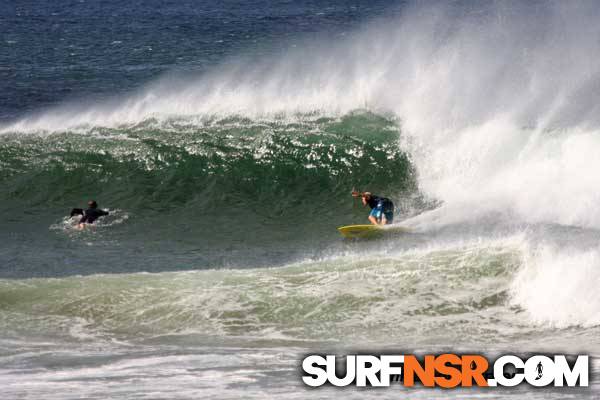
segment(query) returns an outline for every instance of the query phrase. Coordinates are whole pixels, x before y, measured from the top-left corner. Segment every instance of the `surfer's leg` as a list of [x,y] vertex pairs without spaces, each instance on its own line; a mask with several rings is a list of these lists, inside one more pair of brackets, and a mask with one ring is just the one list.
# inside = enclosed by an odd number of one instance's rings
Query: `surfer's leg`
[[378,225],[381,218],[381,211],[376,208],[375,208],[371,210],[371,211],[368,218],[371,223],[375,225]]
[[382,224],[392,224],[393,222],[393,216],[394,218],[393,212],[384,212],[382,218]]

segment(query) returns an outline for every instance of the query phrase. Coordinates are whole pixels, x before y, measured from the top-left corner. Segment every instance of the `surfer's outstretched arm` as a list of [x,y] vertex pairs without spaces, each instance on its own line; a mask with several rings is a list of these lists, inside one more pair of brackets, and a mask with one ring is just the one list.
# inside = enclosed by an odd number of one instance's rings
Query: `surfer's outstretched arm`
[[84,215],[83,209],[79,208],[73,208],[71,211],[70,216],[72,217],[78,215]]

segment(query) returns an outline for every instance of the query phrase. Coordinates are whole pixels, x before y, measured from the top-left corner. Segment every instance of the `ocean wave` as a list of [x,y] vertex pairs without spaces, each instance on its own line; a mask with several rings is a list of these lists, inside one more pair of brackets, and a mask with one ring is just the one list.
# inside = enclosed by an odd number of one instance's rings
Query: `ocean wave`
[[[325,118],[300,124],[274,123],[229,119],[204,128],[177,125],[172,129],[155,129],[146,125],[133,129],[115,129],[92,135],[80,135],[72,133],[55,134],[49,137],[5,137],[0,143],[0,156],[3,166],[0,177],[6,190],[0,196],[6,202],[37,203],[43,197],[47,206],[63,205],[65,210],[82,202],[81,193],[93,193],[103,206],[122,209],[131,214],[136,209],[145,209],[145,216],[158,216],[168,211],[187,213],[194,222],[208,227],[203,220],[208,215],[220,215],[229,220],[247,218],[254,213],[265,213],[264,217],[296,219],[315,207],[313,199],[318,198],[320,203],[329,205],[324,212],[329,215],[339,206],[353,204],[349,192],[357,186],[386,192],[390,195],[416,192],[415,177],[409,158],[399,147],[399,127],[394,119],[362,111],[356,111],[340,118]],[[196,215],[189,215],[189,209],[204,210]],[[225,207],[227,215],[221,214]]]
[[229,118],[265,122],[301,123],[307,119],[339,118],[360,107],[392,115],[402,124],[402,146],[410,156],[419,175],[419,188],[426,196],[449,205],[450,219],[471,219],[476,215],[506,211],[526,223],[553,223],[600,228],[600,213],[589,207],[600,200],[599,183],[589,171],[595,169],[600,142],[596,139],[600,124],[597,100],[600,63],[589,56],[598,52],[600,30],[595,22],[599,11],[589,3],[565,4],[553,1],[540,6],[513,2],[510,7],[492,2],[480,5],[474,13],[469,6],[409,5],[400,17],[371,23],[334,44],[314,46],[308,43],[275,59],[232,60],[199,77],[169,75],[126,98],[84,107],[69,103],[52,111],[29,116],[2,127],[3,134],[74,132],[93,134],[109,129],[127,130],[139,127],[175,127],[171,121],[188,121],[188,126],[200,128]]
[[[125,274],[46,279],[0,280],[0,309],[4,324],[15,335],[25,329],[29,335],[45,334],[70,337],[76,334],[79,340],[85,340],[86,336],[133,340],[165,335],[194,334],[213,336],[329,341],[348,340],[378,341],[406,336],[417,337],[427,330],[429,339],[438,335],[458,340],[461,333],[473,329],[487,319],[505,318],[512,324],[513,315],[505,307],[509,278],[520,265],[520,253],[514,242],[503,240],[495,242],[455,244],[426,249],[412,250],[386,256],[354,255],[299,263],[280,268]],[[484,341],[487,334],[477,330],[476,334]]]
[[[491,2],[476,9],[438,5],[408,7],[399,19],[368,25],[347,39],[318,50],[308,45],[274,60],[235,63],[199,77],[167,77],[126,98],[88,107],[67,104],[49,112],[31,115],[1,128],[0,156],[4,203],[17,202],[29,205],[74,203],[91,192],[122,200],[127,211],[144,207],[163,221],[168,211],[193,225],[228,227],[233,219],[254,235],[235,236],[236,228],[211,231],[202,238],[238,242],[260,238],[250,246],[255,253],[272,242],[280,253],[286,252],[277,240],[283,237],[316,237],[315,242],[324,242],[336,226],[365,216],[348,205],[348,189],[357,185],[398,197],[423,196],[416,212],[426,211],[433,204],[442,206],[415,218],[422,228],[482,225],[486,231],[501,223],[531,227],[545,224],[589,228],[588,237],[600,228],[598,164],[600,120],[597,101],[600,76],[599,45],[598,9],[591,3],[502,4]],[[577,318],[572,307],[557,307],[556,314],[540,309],[531,293],[541,290],[548,297],[561,290],[557,284],[572,264],[594,267],[596,248],[578,249],[576,255],[560,248],[572,232],[564,232],[541,239],[553,248],[529,259],[511,292],[517,307],[530,313],[530,318],[559,326],[596,324],[596,301],[589,302]],[[579,292],[590,293],[577,274],[566,293],[575,298]],[[223,216],[217,204],[227,204],[234,211]],[[549,276],[541,272],[545,263],[551,267]],[[200,237],[196,230],[185,235]],[[360,108],[371,112],[354,114]]]

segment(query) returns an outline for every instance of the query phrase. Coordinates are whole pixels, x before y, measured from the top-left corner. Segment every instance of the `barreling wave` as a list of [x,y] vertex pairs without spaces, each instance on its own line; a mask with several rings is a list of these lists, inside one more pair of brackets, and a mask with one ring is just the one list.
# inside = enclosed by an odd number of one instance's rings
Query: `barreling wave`
[[[8,211],[42,206],[57,212],[54,220],[48,224],[53,230],[66,224],[59,218],[91,197],[97,199],[102,207],[121,210],[109,222],[121,221],[112,231],[126,234],[119,240],[126,241],[139,236],[139,229],[144,229],[146,240],[169,241],[173,243],[189,243],[195,251],[222,253],[250,245],[261,247],[274,246],[278,253],[292,254],[295,250],[285,250],[281,243],[287,241],[291,247],[315,247],[302,242],[315,239],[325,243],[337,238],[336,226],[364,220],[366,216],[355,207],[349,193],[353,187],[364,188],[395,197],[400,214],[410,212],[414,200],[418,201],[415,172],[407,154],[399,148],[400,127],[396,118],[358,110],[339,118],[307,116],[302,122],[259,121],[237,118],[215,121],[202,126],[179,119],[157,127],[150,122],[128,129],[97,129],[93,134],[57,133],[46,137],[13,135],[5,136],[0,143],[0,181],[4,188],[0,200]],[[37,226],[38,217],[21,212],[17,217],[26,225]],[[279,257],[272,253],[268,258],[272,261]]]
[[[182,236],[210,242],[210,247],[249,240],[254,253],[275,241],[274,258],[290,251],[279,244],[287,237],[314,237],[313,247],[333,236],[335,225],[358,221],[359,215],[348,204],[348,188],[358,185],[392,195],[420,193],[444,206],[419,218],[422,227],[466,224],[460,235],[473,226],[495,226],[500,221],[524,227],[554,225],[589,229],[584,237],[594,239],[600,226],[599,137],[600,59],[590,56],[600,52],[599,8],[593,3],[581,2],[487,3],[477,8],[414,5],[398,19],[369,26],[338,43],[304,47],[279,59],[231,63],[199,78],[165,78],[127,98],[89,107],[67,104],[52,111],[29,116],[1,128],[0,155],[3,203],[60,206],[91,196],[119,202],[118,209],[145,209],[154,231],[180,234],[178,229],[165,230],[165,220],[179,228],[182,220],[192,222]],[[578,248],[575,256],[561,252],[574,231],[548,230],[539,242],[551,242],[550,256],[536,258],[534,249],[513,287],[515,303],[544,323],[593,325],[597,319],[598,302],[586,302],[586,312],[576,318],[574,310],[562,305],[560,317],[550,309],[541,310],[532,293],[543,287],[553,288],[546,297],[553,298],[563,283],[573,303],[585,302],[591,290],[585,283],[586,271],[570,269],[572,263],[596,268],[596,247]],[[554,280],[545,285],[544,263],[549,265]],[[228,225],[233,219],[244,227],[243,234]],[[368,108],[371,113],[352,113],[358,108]]]
[[199,77],[169,75],[127,97],[92,106],[67,103],[51,111],[30,115],[1,127],[4,134],[26,133],[93,132],[104,129],[133,129],[140,126],[168,126],[172,119],[183,118],[199,126],[234,117],[255,121],[301,123],[306,115],[336,119],[358,108],[368,108],[378,114],[390,113],[403,123],[403,148],[410,153],[419,177],[419,188],[428,196],[446,203],[450,220],[476,219],[481,213],[504,212],[527,223],[555,223],[600,228],[600,214],[587,205],[600,202],[600,185],[588,171],[597,169],[598,137],[600,126],[597,97],[600,78],[600,62],[589,55],[599,53],[598,8],[592,3],[565,4],[561,2],[500,4],[491,2],[478,5],[409,5],[399,19],[378,21],[333,43],[309,43],[274,59],[234,59]]

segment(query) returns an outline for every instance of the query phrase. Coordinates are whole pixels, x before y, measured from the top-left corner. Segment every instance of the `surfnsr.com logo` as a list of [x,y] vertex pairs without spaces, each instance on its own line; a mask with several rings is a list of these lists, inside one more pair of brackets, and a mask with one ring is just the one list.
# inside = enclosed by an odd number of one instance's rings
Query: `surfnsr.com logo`
[[413,355],[349,355],[344,358],[333,355],[307,355],[302,362],[303,375],[302,379],[307,386],[318,387],[327,384],[340,387],[348,386],[367,387],[387,387],[393,384],[401,384],[409,388],[419,383],[425,387],[455,388],[460,387],[510,387],[525,383],[536,387],[553,386],[561,387],[588,386],[589,378],[589,355],[579,355],[569,361],[564,355],[555,355],[551,357],[543,355],[535,355],[525,359],[512,355],[501,356],[491,364],[485,356],[475,355],[442,354],[438,355],[426,355],[420,359]]

